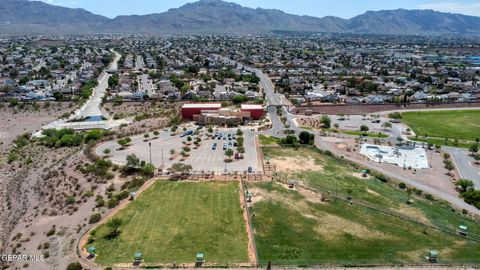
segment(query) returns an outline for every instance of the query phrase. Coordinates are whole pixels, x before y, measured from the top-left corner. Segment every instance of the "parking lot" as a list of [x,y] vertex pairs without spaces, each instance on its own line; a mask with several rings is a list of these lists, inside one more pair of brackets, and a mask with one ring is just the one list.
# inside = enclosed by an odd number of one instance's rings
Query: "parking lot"
[[[235,159],[235,154],[232,158],[233,162],[225,163],[226,155],[225,157],[224,143],[233,150],[234,153],[238,153],[237,149],[234,145],[235,140],[232,137],[229,141],[228,136],[223,136],[219,139],[212,139],[211,136],[216,132],[224,134],[236,134],[237,129],[215,129],[211,135],[206,129],[199,130],[199,135],[189,135],[193,139],[188,146],[183,143],[187,141],[188,136],[181,136],[185,131],[179,131],[173,136],[171,130],[165,130],[159,131],[160,135],[155,139],[152,132],[149,133],[149,140],[146,140],[143,134],[131,137],[132,141],[130,145],[123,150],[117,142],[112,141],[101,144],[96,150],[97,155],[105,157],[104,150],[108,148],[111,152],[108,158],[115,163],[125,165],[127,155],[134,154],[142,160],[150,163],[150,151],[149,143],[151,143],[151,156],[152,162],[157,168],[161,168],[163,164],[165,169],[169,168],[172,164],[180,162],[191,165],[194,171],[203,172],[214,172],[218,174],[224,173],[226,168],[228,173],[235,172],[244,172],[250,170],[254,172],[261,171],[261,166],[258,160],[254,134],[244,129],[244,146],[245,152],[242,159]],[[185,145],[191,149],[188,157],[181,161],[182,157],[180,153]],[[196,150],[193,142],[197,137],[201,139],[201,143]],[[171,150],[175,150],[175,154],[172,157]],[[216,149],[212,148],[216,142]],[[191,127],[189,130],[194,131]]]

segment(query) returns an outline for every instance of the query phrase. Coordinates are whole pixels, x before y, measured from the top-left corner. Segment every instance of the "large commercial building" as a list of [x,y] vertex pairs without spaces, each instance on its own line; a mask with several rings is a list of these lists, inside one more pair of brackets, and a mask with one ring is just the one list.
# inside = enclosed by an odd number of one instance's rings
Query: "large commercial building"
[[252,105],[246,104],[242,105],[240,110],[237,109],[223,108],[220,103],[193,103],[191,104],[185,104],[182,108],[182,115],[183,119],[192,120],[202,124],[214,124],[219,125],[223,124],[230,125],[237,125],[249,120],[257,120],[262,118],[264,114],[264,108],[260,105]]

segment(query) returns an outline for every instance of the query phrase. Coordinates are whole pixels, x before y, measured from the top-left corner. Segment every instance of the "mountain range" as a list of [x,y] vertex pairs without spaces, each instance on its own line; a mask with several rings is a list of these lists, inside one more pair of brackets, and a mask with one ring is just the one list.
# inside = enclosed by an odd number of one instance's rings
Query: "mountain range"
[[320,18],[309,16],[292,15],[276,9],[246,8],[234,3],[227,2],[220,0],[202,0],[184,5],[180,7],[157,14],[120,16],[112,19],[91,13],[83,9],[74,9],[56,6],[39,1],[19,0],[0,0],[0,35],[57,34],[119,33],[150,34],[247,34],[266,33],[277,30],[287,31],[385,34],[439,34],[480,35],[480,17],[438,12],[430,10],[407,10],[403,9],[379,11],[370,11],[350,19],[346,19],[330,16]]

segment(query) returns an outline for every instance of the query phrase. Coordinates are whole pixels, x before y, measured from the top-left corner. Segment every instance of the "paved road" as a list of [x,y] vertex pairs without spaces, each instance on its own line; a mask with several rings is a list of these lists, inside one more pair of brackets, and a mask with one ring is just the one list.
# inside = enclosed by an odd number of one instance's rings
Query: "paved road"
[[[282,101],[277,93],[275,93],[274,86],[273,84],[266,74],[265,74],[259,69],[253,68],[242,64],[235,61],[219,55],[214,55],[215,58],[220,59],[227,64],[236,65],[239,69],[243,69],[250,72],[255,73],[260,79],[260,85],[264,92],[266,101],[267,101],[267,106],[274,105],[284,105],[283,101]],[[282,122],[280,117],[277,113],[277,108],[272,106],[273,107],[268,107],[268,115],[272,123],[273,128],[266,133],[273,135],[279,135],[285,128]],[[291,121],[291,117],[286,109],[282,107],[284,114],[287,118],[287,123]]]
[[[112,75],[105,72],[102,72],[98,79],[98,85],[99,86],[95,87],[93,95],[81,109],[75,113],[77,119],[84,119],[89,117],[102,116],[108,118],[105,112],[102,111],[101,108],[102,99],[105,95],[107,91],[108,85],[108,80],[110,77]],[[108,69],[111,70],[118,70],[118,62],[121,57],[119,53],[115,52],[115,57],[113,61],[110,65]]]
[[[102,121],[98,121],[87,123],[76,123],[72,121],[94,116],[103,116],[108,119],[109,117],[107,113],[101,110],[101,101],[106,92],[108,85],[108,79],[111,75],[105,72],[102,72],[98,79],[98,86],[94,90],[92,97],[80,108],[71,116],[67,119],[60,119],[52,122],[44,126],[39,130],[31,134],[35,137],[42,137],[42,130],[51,129],[72,128],[78,130],[85,130],[99,128],[111,129],[112,128],[128,122],[123,120],[118,121],[112,120]],[[118,61],[121,57],[120,53],[115,52],[115,58],[108,68],[110,70],[118,70]]]
[[139,92],[141,92],[145,93],[149,96],[152,96],[154,93],[155,95],[154,87],[150,79],[149,78],[148,74],[143,74],[139,76]]
[[475,167],[472,165],[474,161],[473,157],[469,156],[469,152],[467,150],[458,148],[444,146],[443,149],[450,153],[460,173],[460,178],[467,179],[473,181],[477,189],[480,189],[480,167]]
[[145,67],[145,63],[143,57],[141,55],[137,55],[136,57],[135,64],[135,68],[138,72],[138,70],[143,70]]

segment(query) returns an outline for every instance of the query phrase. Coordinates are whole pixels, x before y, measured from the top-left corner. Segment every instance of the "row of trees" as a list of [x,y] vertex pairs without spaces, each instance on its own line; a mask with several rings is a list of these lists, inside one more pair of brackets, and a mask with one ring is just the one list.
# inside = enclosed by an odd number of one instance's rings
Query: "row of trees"
[[289,135],[285,138],[280,139],[280,144],[283,145],[287,146],[298,147],[301,145],[313,145],[315,141],[315,135],[306,131],[302,131],[299,135],[298,138],[294,135]]

